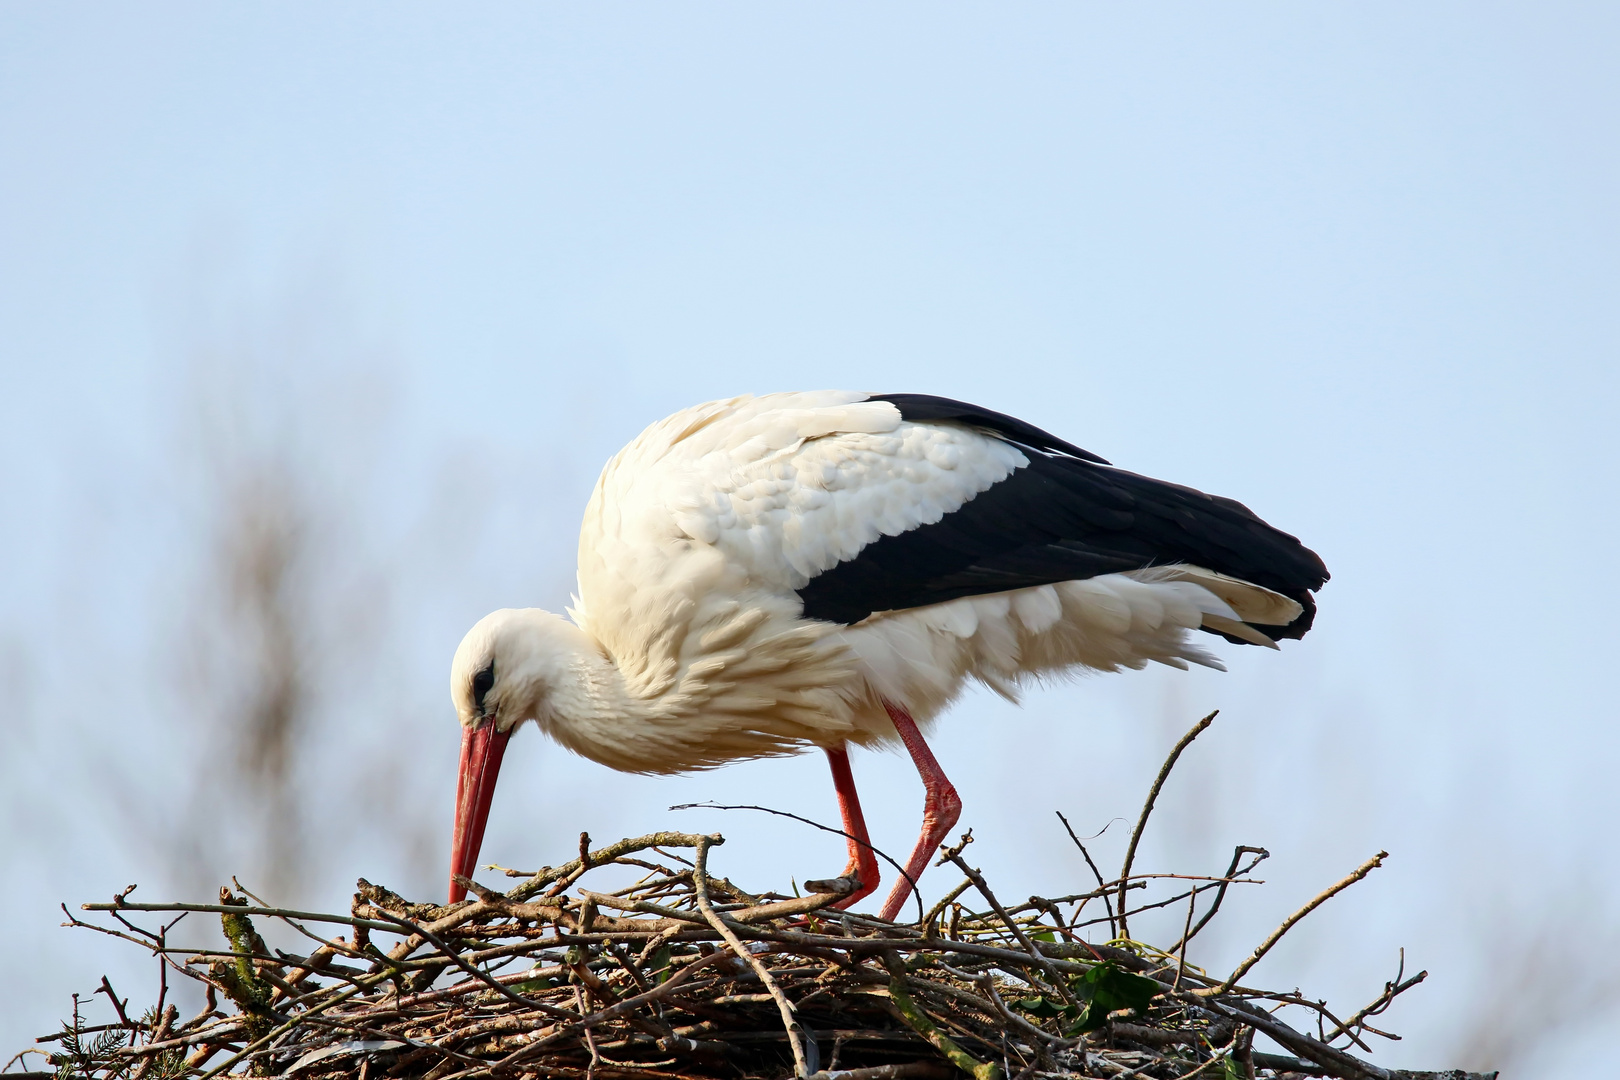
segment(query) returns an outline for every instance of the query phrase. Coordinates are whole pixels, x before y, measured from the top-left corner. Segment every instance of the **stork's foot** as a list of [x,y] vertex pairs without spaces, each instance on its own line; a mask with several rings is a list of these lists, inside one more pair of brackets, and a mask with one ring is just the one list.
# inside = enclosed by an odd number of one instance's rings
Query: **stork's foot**
[[[840,880],[854,881],[854,889],[831,906],[838,909],[847,909],[877,889],[881,877],[876,858],[871,846],[855,787],[846,747],[826,749],[838,796],[843,827],[847,839],[849,860]],[[806,882],[806,888],[815,888],[818,883]]]
[[[841,877],[823,882],[805,882],[805,888],[823,891],[815,886],[848,883],[851,892],[830,906],[840,910],[846,910],[876,890],[880,880],[880,874],[875,856],[863,833],[859,841],[851,839],[850,844],[850,861]],[[841,891],[836,889],[828,889],[824,891]]]
[[835,894],[844,898],[862,888],[862,883],[859,877],[853,874],[846,874],[837,878],[806,880],[803,884],[805,891],[814,894]]
[[788,926],[821,932],[815,929],[819,922],[824,922],[836,912],[846,909],[874,891],[874,887],[865,886],[856,874],[846,874],[837,878],[829,879],[806,880],[802,883],[804,891],[811,894],[838,894],[839,898],[815,912],[792,919]]

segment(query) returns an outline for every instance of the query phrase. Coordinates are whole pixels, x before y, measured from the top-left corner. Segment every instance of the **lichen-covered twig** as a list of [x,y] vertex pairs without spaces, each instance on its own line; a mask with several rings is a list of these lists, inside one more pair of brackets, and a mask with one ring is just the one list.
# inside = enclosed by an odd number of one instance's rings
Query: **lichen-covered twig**
[[890,973],[889,994],[895,1012],[909,1027],[934,1047],[953,1065],[980,1080],[1001,1080],[1002,1072],[1000,1066],[993,1062],[979,1062],[948,1037],[916,1003],[907,988],[905,966],[896,953],[889,951],[883,954],[883,960]]

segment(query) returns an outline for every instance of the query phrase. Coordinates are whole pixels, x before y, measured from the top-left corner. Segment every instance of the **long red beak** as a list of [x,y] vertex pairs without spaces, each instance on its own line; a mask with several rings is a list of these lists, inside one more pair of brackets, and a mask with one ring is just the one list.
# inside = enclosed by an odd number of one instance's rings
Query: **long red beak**
[[475,730],[464,731],[461,749],[458,789],[449,884],[449,902],[453,904],[465,898],[467,889],[455,881],[457,876],[471,878],[476,867],[500,766],[511,733],[497,731],[493,722],[487,722]]

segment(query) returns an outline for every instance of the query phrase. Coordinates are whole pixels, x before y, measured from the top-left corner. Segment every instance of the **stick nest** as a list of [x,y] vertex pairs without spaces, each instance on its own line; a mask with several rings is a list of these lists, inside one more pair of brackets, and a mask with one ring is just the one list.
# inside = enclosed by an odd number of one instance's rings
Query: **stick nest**
[[[963,856],[969,837],[941,854],[965,879],[914,922],[890,923],[832,908],[852,882],[810,883],[811,895],[752,895],[708,868],[719,836],[661,832],[591,849],[582,835],[579,859],[529,875],[505,894],[472,884],[476,898],[451,906],[414,903],[362,879],[348,915],[273,908],[239,887],[221,890],[219,904],[135,903],[123,892],[110,903],[83,905],[100,919],[69,922],[148,948],[160,959],[157,1003],[137,1017],[104,978],[100,991],[116,1020],[92,1025],[78,996],[64,1030],[43,1037],[54,1072],[0,1074],[6,1077],[171,1080],[236,1073],[329,1078],[649,1080],[809,1077],[813,1080],[943,1080],[962,1072],[980,1080],[1053,1080],[1057,1078],[1470,1077],[1476,1074],[1390,1071],[1363,1060],[1371,1039],[1396,1037],[1372,1025],[1397,997],[1425,977],[1397,975],[1370,1004],[1341,1020],[1321,1001],[1244,985],[1246,972],[1300,917],[1377,866],[1382,854],[1304,906],[1228,977],[1210,975],[1185,963],[1186,946],[1267,853],[1240,846],[1222,877],[1132,874],[1130,865],[1085,893],[1004,904]],[[1151,907],[1187,911],[1181,940],[1159,949],[1130,938],[1129,917]],[[207,1002],[184,1023],[166,997],[175,976],[203,984]],[[307,954],[269,949],[256,927],[277,920],[310,941]],[[1132,852],[1174,758],[1208,720],[1179,743],[1155,784],[1130,843]],[[1109,944],[1086,942],[1107,928]]]

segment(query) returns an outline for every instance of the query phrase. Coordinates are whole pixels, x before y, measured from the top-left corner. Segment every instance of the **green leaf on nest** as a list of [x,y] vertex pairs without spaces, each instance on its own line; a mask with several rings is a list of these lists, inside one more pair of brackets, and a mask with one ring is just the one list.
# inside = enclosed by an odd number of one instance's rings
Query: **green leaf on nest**
[[672,956],[672,950],[666,945],[658,949],[651,958],[649,973],[654,975],[656,983],[661,984],[671,976],[670,967]]
[[1104,961],[1070,982],[1075,998],[1085,1003],[1076,1022],[1067,1032],[1070,1037],[1101,1028],[1111,1012],[1124,1009],[1139,1015],[1162,990],[1154,980],[1123,970],[1111,961]]
[[1038,1018],[1047,1019],[1063,1016],[1074,1017],[1077,1011],[1071,1006],[1059,1004],[1041,996],[1017,999],[1013,1003],[1015,1007]]

